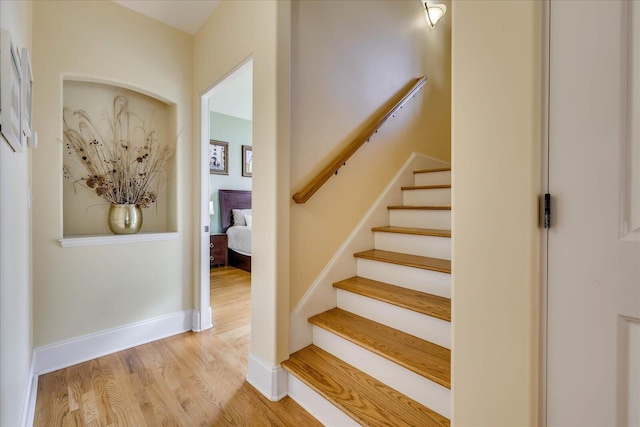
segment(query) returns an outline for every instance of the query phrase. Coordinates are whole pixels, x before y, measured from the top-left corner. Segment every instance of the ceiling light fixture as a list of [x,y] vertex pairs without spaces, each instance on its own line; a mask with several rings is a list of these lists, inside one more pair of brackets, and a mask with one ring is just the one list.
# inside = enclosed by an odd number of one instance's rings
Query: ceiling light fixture
[[430,4],[424,1],[424,6],[428,24],[430,28],[434,28],[435,26],[444,15],[446,12],[446,6],[442,4]]

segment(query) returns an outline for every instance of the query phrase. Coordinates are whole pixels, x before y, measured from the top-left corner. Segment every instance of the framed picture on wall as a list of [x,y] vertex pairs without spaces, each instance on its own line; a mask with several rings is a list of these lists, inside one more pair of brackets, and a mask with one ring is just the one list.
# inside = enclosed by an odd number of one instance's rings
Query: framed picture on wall
[[252,146],[242,145],[242,177],[252,177]]
[[209,162],[210,174],[218,174],[227,175],[229,174],[228,163],[228,142],[218,141],[214,140],[210,140],[209,153]]
[[23,107],[22,112],[22,130],[25,136],[29,137],[32,136],[32,110],[33,88],[33,75],[31,65],[29,50],[23,47],[21,51],[22,73],[23,80],[22,83],[22,89],[21,91]]
[[19,152],[23,151],[22,142],[21,118],[22,112],[22,99],[21,95],[22,83],[21,65],[17,51],[11,40],[8,30],[1,30],[0,37],[0,131],[8,142],[14,151]]

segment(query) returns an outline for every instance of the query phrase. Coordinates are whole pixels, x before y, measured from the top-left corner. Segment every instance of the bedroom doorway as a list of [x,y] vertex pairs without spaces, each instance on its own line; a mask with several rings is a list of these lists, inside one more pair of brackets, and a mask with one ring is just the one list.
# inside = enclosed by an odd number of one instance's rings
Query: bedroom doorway
[[[221,322],[220,313],[212,313],[212,308],[221,310],[213,300],[221,294],[212,291],[212,286],[224,286],[226,282],[241,282],[250,287],[251,253],[251,234],[252,145],[253,75],[253,61],[250,57],[201,95],[201,220],[203,233],[201,237],[200,284],[193,324],[193,331],[201,331],[215,326],[212,321]],[[230,209],[237,209],[234,222]],[[231,202],[225,193],[232,193]]]

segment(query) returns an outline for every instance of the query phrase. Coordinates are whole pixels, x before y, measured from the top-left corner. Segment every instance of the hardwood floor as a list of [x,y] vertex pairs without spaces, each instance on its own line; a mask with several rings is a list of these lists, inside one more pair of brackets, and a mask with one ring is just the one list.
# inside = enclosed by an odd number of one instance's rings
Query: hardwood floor
[[288,397],[278,402],[270,402],[245,381],[247,360],[250,344],[250,274],[232,267],[211,269],[211,298],[214,328],[200,333],[189,332],[116,353],[48,374],[39,377],[35,419],[34,426],[303,426],[317,426],[321,424]]

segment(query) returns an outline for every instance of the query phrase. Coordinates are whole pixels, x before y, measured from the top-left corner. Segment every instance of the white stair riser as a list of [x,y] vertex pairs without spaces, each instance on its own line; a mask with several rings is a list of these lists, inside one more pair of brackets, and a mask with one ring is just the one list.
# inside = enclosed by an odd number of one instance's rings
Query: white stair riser
[[438,188],[436,189],[421,189],[403,190],[403,205],[408,206],[451,206],[451,188]]
[[450,274],[410,267],[365,259],[357,258],[357,276],[395,285],[447,298],[451,298],[451,276]]
[[380,232],[374,232],[375,249],[383,250],[402,253],[451,260],[451,239],[447,237],[442,237],[415,235],[398,233]]
[[451,210],[423,210],[401,209],[389,209],[390,219],[390,226],[439,229],[451,230]]
[[314,390],[313,390],[289,372],[288,377],[288,395],[302,407],[325,426],[348,427],[357,427],[360,425]]
[[443,171],[439,172],[422,173],[414,174],[414,180],[416,186],[429,185],[438,185],[451,184],[451,171]]
[[368,374],[392,388],[447,418],[451,418],[451,409],[450,405],[451,395],[450,390],[430,380],[419,375],[351,342],[314,325],[313,330],[313,343],[317,346],[332,354],[347,363]]
[[337,289],[337,306],[342,309],[368,319],[385,325],[449,349],[451,348],[451,323],[446,321],[384,302],[347,291]]

